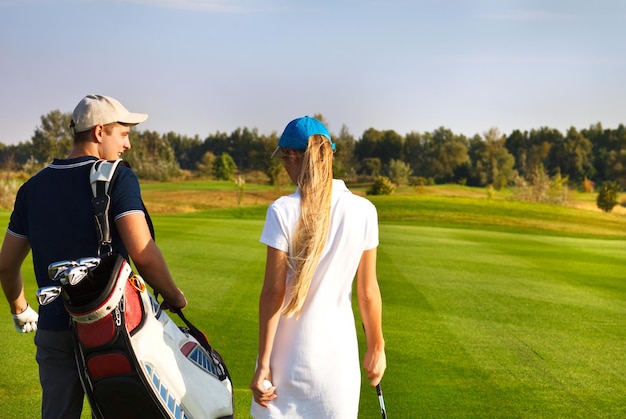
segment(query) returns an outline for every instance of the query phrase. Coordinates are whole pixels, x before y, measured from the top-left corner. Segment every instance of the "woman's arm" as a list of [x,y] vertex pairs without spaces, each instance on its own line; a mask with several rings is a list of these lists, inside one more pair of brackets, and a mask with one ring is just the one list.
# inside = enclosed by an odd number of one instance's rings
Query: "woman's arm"
[[267,251],[264,284],[261,292],[259,304],[259,337],[257,367],[250,385],[255,401],[262,406],[267,407],[267,402],[275,398],[274,387],[266,390],[263,384],[264,379],[271,381],[271,372],[270,359],[275,335],[285,297],[287,264],[287,253],[268,246]]
[[368,378],[372,386],[376,386],[381,380],[386,368],[385,344],[382,331],[382,300],[376,274],[376,259],[377,257],[376,248],[364,251],[357,270],[356,281],[357,297],[365,331],[367,346],[367,350],[364,357],[363,366],[368,373]]

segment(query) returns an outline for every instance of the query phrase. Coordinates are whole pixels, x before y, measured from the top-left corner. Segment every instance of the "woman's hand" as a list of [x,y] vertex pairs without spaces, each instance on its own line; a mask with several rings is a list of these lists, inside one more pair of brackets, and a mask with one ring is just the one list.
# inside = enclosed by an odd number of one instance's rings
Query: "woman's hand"
[[255,402],[266,408],[268,407],[268,402],[275,399],[277,396],[275,386],[271,385],[270,372],[257,368],[254,376],[249,386],[252,391]]
[[363,366],[367,373],[367,378],[369,379],[372,386],[375,386],[379,384],[383,376],[386,369],[386,357],[384,349],[380,350],[370,350],[368,349],[364,357]]

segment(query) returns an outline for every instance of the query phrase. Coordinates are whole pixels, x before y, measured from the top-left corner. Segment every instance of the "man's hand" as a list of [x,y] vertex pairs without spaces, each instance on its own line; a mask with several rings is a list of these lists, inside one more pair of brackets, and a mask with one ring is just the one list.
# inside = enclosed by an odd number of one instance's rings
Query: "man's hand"
[[37,331],[38,316],[37,312],[28,305],[26,309],[22,312],[18,314],[12,314],[16,330],[21,333],[27,333]]

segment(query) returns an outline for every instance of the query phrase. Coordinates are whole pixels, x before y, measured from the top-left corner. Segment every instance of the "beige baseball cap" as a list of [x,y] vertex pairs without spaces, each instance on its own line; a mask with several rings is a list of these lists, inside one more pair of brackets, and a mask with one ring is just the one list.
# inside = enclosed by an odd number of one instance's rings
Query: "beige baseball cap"
[[115,122],[132,125],[138,124],[144,121],[148,118],[148,114],[134,113],[129,112],[118,100],[110,97],[99,95],[88,95],[82,99],[74,109],[70,126],[74,133],[78,133],[89,130],[97,125],[104,125]]

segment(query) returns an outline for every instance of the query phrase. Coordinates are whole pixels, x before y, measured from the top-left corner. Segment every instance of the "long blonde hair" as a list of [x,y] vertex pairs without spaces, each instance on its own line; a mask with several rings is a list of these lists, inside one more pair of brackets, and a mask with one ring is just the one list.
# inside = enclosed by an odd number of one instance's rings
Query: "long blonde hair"
[[287,317],[295,316],[299,317],[313,277],[319,263],[328,235],[330,220],[330,211],[332,192],[332,168],[333,152],[330,141],[322,135],[316,134],[309,138],[307,148],[303,155],[301,171],[297,181],[301,197],[301,213],[292,244],[293,252],[289,260],[294,272],[293,283],[287,304],[283,309],[283,314]]

